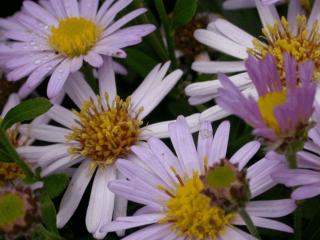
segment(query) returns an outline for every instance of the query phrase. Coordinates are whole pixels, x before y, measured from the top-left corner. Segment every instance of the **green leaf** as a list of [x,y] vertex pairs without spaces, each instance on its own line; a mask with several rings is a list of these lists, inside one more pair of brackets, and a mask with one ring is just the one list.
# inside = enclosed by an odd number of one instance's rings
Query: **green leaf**
[[40,197],[41,207],[41,214],[43,222],[49,231],[53,233],[54,234],[59,234],[56,224],[56,210],[54,205],[51,199],[49,198],[48,194],[44,191],[42,191],[41,198]]
[[36,98],[34,99],[26,100],[10,110],[6,115],[3,120],[2,125],[1,123],[2,128],[7,129],[11,127],[14,124],[19,122],[31,120],[42,114],[46,112],[50,109],[52,105],[49,100],[48,100],[44,98]]
[[135,49],[127,49],[126,52],[128,53],[128,57],[126,60],[126,64],[142,77],[145,77],[149,72],[157,63],[155,60],[143,52]]
[[174,11],[173,22],[173,26],[177,27],[180,26],[184,25],[191,21],[195,14],[197,9],[198,1],[196,0],[177,0]]
[[46,177],[47,178],[43,179],[44,185],[44,189],[50,198],[52,199],[58,196],[64,191],[68,184],[68,176],[67,176],[63,174],[56,174]]
[[10,156],[11,155],[6,154],[8,153],[4,151],[5,150],[0,149],[0,162],[11,163],[9,162],[14,162]]
[[59,235],[55,234],[54,234],[50,232],[41,225],[38,225],[34,230],[32,233],[32,240],[59,240],[62,238]]

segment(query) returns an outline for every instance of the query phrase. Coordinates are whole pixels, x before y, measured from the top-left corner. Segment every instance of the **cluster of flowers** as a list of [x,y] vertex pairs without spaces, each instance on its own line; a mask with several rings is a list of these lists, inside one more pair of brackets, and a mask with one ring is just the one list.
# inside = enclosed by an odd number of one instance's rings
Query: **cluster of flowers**
[[[126,74],[126,70],[113,58],[126,58],[125,48],[140,43],[144,37],[156,29],[151,23],[124,27],[127,23],[146,12],[144,8],[137,9],[119,18],[116,15],[134,0],[106,0],[100,5],[98,0],[42,0],[37,3],[25,0],[21,11],[9,18],[0,20],[3,38],[0,47],[0,64],[9,81],[27,79],[17,93],[11,94],[1,114],[2,119],[9,110],[31,94],[48,77],[47,96],[54,105],[49,111],[29,124],[16,125],[7,130],[11,144],[15,146],[18,153],[33,169],[41,168],[41,177],[63,172],[72,178],[62,198],[56,218],[58,227],[63,228],[74,214],[91,180],[93,180],[85,221],[88,231],[97,239],[102,239],[110,232],[116,232],[120,236],[124,236],[124,230],[148,225],[123,239],[130,240],[156,239],[167,240],[200,239],[236,240],[259,239],[254,226],[293,233],[293,228],[274,219],[293,213],[296,208],[296,201],[320,195],[320,108],[317,104],[317,82],[320,78],[320,1],[315,0],[313,6],[298,0],[290,0],[288,16],[280,18],[274,4],[282,1],[236,0],[225,1],[225,8],[256,7],[263,25],[264,40],[259,40],[222,18],[214,18],[205,29],[197,29],[193,35],[199,42],[240,60],[236,61],[195,61],[192,66],[193,70],[203,73],[218,74],[218,79],[188,85],[185,91],[192,106],[215,99],[217,104],[201,113],[196,113],[187,117],[180,116],[175,120],[145,125],[143,119],[154,110],[176,84],[184,73],[179,69],[169,73],[170,62],[156,65],[134,92],[126,98],[118,96],[115,73]],[[23,173],[16,164],[0,161],[0,212],[8,212],[9,202],[15,202],[17,207],[13,213],[0,215],[0,234],[11,235],[24,232],[34,222],[39,221],[39,207],[37,203],[37,189],[41,188],[41,182],[26,187],[22,183]],[[253,128],[253,134],[258,139],[244,145],[232,156],[227,156],[230,126],[229,121],[223,121],[214,132],[210,123],[219,120],[231,114],[237,115]],[[272,188],[279,182],[294,188],[291,199],[263,200],[253,200],[258,196]],[[97,70],[98,96],[91,87],[80,70],[85,62]],[[126,216],[128,200],[144,205],[132,216]],[[248,163],[259,150],[264,145],[265,157],[247,167]],[[67,94],[78,109],[68,110],[62,101]],[[170,137],[175,154],[160,138]],[[198,132],[197,145],[193,141],[192,132]],[[236,226],[247,225],[250,234]],[[228,78],[224,73],[236,74]]]

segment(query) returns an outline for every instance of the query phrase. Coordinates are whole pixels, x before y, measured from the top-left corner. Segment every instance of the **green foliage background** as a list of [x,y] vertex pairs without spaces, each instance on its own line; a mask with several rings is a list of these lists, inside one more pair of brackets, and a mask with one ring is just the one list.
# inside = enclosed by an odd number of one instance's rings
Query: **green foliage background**
[[[127,69],[129,73],[127,76],[117,76],[117,84],[120,95],[127,96],[140,84],[148,72],[159,62],[164,62],[169,59],[170,55],[164,45],[161,32],[163,19],[158,13],[157,0],[137,0],[121,13],[122,15],[140,6],[148,7],[149,12],[131,23],[133,24],[151,22],[156,25],[158,30],[146,38],[141,45],[127,48],[128,58],[120,61]],[[261,24],[257,13],[255,9],[228,11],[222,9],[222,0],[163,0],[170,25],[174,28],[183,26],[190,21],[196,13],[216,13],[257,37],[261,36]],[[190,106],[184,93],[185,86],[192,82],[214,79],[216,76],[204,75],[198,75],[190,70],[192,59],[185,59],[181,61],[177,60],[174,64],[186,73],[175,88],[145,121],[145,124],[174,119],[179,115],[189,115],[206,109],[215,104],[213,100],[207,104],[194,107]],[[54,223],[54,208],[50,199],[53,198],[53,204],[58,208],[62,193],[68,181],[62,176],[54,176],[46,179],[45,183],[48,190],[41,200],[44,206],[48,207],[44,212],[46,217],[44,224],[53,235],[58,233]],[[90,194],[91,185],[89,185],[77,211],[69,222],[59,233],[63,239],[87,240],[93,239],[86,229],[85,224],[85,216]],[[303,214],[303,240],[320,240],[320,222],[318,217],[320,212],[320,198],[315,198],[301,203]],[[246,124],[236,117],[228,117],[232,124],[228,156],[232,155],[241,145],[253,139],[250,133],[251,129]],[[291,191],[281,186],[277,186],[259,198],[264,199],[275,199],[288,198]],[[259,229],[264,240],[282,240],[293,239],[293,235],[270,230]],[[85,67],[84,71],[93,89],[98,89],[90,68]],[[208,49],[211,58],[225,60],[231,58],[220,53]],[[130,203],[127,214],[133,214],[140,206]],[[293,225],[293,219],[292,215],[282,219],[286,223]],[[45,238],[40,234],[34,235],[32,239],[54,239],[54,237]],[[114,234],[110,234],[105,239],[110,240],[120,239]],[[40,94],[45,95],[46,86],[41,86],[38,90]],[[73,107],[71,100],[67,99],[63,102],[66,106]],[[265,155],[262,149],[254,160],[258,160]],[[281,14],[286,14],[286,5],[279,8]],[[219,123],[213,123],[214,128]],[[167,144],[171,143],[166,139]]]

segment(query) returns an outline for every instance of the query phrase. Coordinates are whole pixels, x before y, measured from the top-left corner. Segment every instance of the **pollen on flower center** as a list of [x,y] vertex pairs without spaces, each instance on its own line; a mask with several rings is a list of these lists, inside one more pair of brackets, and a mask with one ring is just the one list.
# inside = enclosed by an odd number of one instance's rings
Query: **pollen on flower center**
[[106,104],[103,103],[101,97],[98,97],[98,103],[91,99],[85,102],[84,103],[79,112],[74,111],[79,118],[77,121],[77,126],[74,127],[72,133],[65,137],[69,143],[76,141],[77,145],[71,145],[70,150],[71,154],[79,154],[90,159],[94,165],[111,165],[118,157],[127,153],[133,144],[137,142],[140,131],[140,127],[143,122],[137,118],[142,109],[140,109],[138,113],[133,113],[131,107],[131,100],[129,96],[124,102],[118,95],[110,106],[109,102],[107,93],[105,99]]
[[275,108],[280,106],[284,104],[286,100],[286,94],[287,94],[285,90],[284,90],[280,92],[272,92],[260,97],[258,101],[258,106],[262,117],[266,125],[271,128],[276,132],[280,131],[280,128],[277,120],[275,116]]
[[49,45],[56,51],[61,54],[67,57],[74,57],[82,55],[86,55],[92,48],[101,36],[102,30],[94,22],[83,17],[68,17],[70,18],[63,19],[59,21],[59,26],[51,28],[51,35],[48,40]]
[[15,181],[15,180],[24,178],[24,175],[20,168],[17,164],[13,163],[0,162],[0,187],[3,187],[6,183]]
[[204,194],[203,195],[204,186],[197,173],[192,178],[177,187],[176,191],[166,203],[166,207],[167,209],[165,218],[161,220],[161,223],[166,223],[168,222],[173,224],[174,230],[177,234],[187,236],[188,239],[200,239],[198,240],[210,239],[214,240],[223,232],[225,228],[230,222],[235,215],[230,213],[227,214],[222,208],[210,205],[211,199]]
[[296,59],[299,64],[303,63],[309,60],[313,61],[315,65],[315,69],[314,76],[316,80],[320,80],[320,41],[319,22],[315,21],[311,30],[311,31],[308,30],[305,16],[297,16],[297,29],[295,33],[291,30],[293,26],[290,26],[287,20],[283,17],[281,21],[281,25],[276,21],[273,26],[269,26],[262,30],[267,43],[263,43],[257,39],[253,40],[254,49],[248,49],[248,53],[260,59],[264,59],[269,54],[273,55],[277,61],[277,66],[283,83],[285,79],[284,66],[284,61],[283,54],[286,52]]

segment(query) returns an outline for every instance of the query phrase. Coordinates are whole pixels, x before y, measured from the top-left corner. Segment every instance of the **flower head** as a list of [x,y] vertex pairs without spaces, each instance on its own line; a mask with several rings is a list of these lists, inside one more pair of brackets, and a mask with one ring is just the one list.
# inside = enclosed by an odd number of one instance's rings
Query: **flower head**
[[[253,2],[257,9],[263,26],[262,31],[263,38],[257,38],[224,19],[217,19],[211,22],[206,29],[199,29],[195,31],[194,35],[197,40],[206,45],[216,50],[224,53],[239,60],[229,61],[195,61],[192,66],[193,70],[203,73],[215,74],[220,72],[227,73],[231,73],[230,79],[237,87],[241,91],[245,94],[254,94],[253,82],[246,70],[244,62],[250,56],[254,56],[259,59],[264,59],[267,55],[271,55],[276,58],[277,66],[284,88],[286,84],[285,77],[284,59],[283,57],[286,52],[300,64],[303,64],[309,61],[314,61],[314,80],[319,79],[319,52],[320,48],[319,39],[319,5],[315,2],[309,15],[307,14],[299,1],[290,1],[288,9],[288,16],[280,18],[275,5],[264,6],[259,0]],[[216,79],[202,82],[190,84],[186,89],[186,93],[189,97],[190,104],[194,105],[206,102],[216,98],[221,84]],[[214,106],[205,111],[202,115],[209,116],[205,119],[212,121],[220,119],[226,115],[221,113],[221,108]]]
[[50,76],[47,93],[49,98],[55,97],[62,89],[71,72],[75,72],[80,69],[84,61],[88,62],[92,67],[98,68],[102,66],[103,62],[103,56],[110,56],[124,58],[127,54],[121,49],[140,43],[143,37],[153,31],[155,27],[149,24],[133,26],[121,28],[133,19],[146,12],[146,9],[142,8],[133,11],[116,20],[116,15],[130,4],[133,0],[106,1],[99,7],[99,0],[86,0],[78,2],[77,0],[48,0],[42,1],[38,4],[27,0],[23,2],[23,9],[13,18],[6,19],[1,21],[1,25],[5,30],[3,35],[11,41],[7,44],[2,45],[0,52],[5,56],[6,66],[9,70],[8,77],[9,80],[18,80],[24,77],[28,77],[26,84],[31,89],[36,88],[46,76]]
[[110,189],[117,194],[130,200],[145,205],[133,217],[120,217],[113,222],[102,227],[101,231],[113,231],[150,225],[132,234],[129,238],[138,238],[142,236],[147,239],[157,235],[157,239],[225,239],[231,240],[236,239],[252,239],[250,235],[234,226],[245,224],[239,216],[237,207],[230,208],[229,200],[240,200],[241,192],[250,193],[250,197],[241,198],[241,206],[246,208],[256,226],[275,229],[288,232],[292,231],[290,227],[266,218],[283,216],[292,212],[295,208],[294,202],[290,200],[260,201],[248,201],[275,185],[268,174],[276,169],[279,163],[278,161],[267,161],[263,159],[246,170],[245,166],[258,150],[261,145],[255,141],[246,144],[229,159],[226,156],[230,126],[228,122],[221,123],[214,136],[211,126],[208,122],[204,122],[201,127],[198,138],[198,144],[196,149],[190,130],[184,117],[179,117],[176,122],[169,124],[170,137],[177,156],[176,157],[163,142],[156,138],[148,139],[148,146],[136,146],[132,149],[142,164],[137,165],[125,159],[119,160],[116,164],[120,172],[126,177],[122,180],[112,181],[109,185]]
[[40,205],[38,193],[31,187],[10,184],[6,186],[0,188],[0,234],[11,239],[21,236],[25,236],[31,233],[32,227],[36,224],[40,223],[41,218],[40,213]]
[[254,134],[268,143],[269,147],[283,153],[289,145],[298,145],[302,147],[303,143],[306,139],[308,129],[310,125],[309,119],[313,112],[313,106],[316,88],[315,84],[312,80],[313,66],[312,62],[307,62],[304,64],[299,65],[299,79],[296,75],[297,71],[297,65],[295,59],[286,54],[283,59],[285,59],[284,68],[286,79],[286,83],[284,88],[278,72],[275,59],[269,55],[263,60],[257,60],[250,56],[246,63],[248,73],[254,83],[258,96],[246,98],[225,75],[220,74],[220,80],[223,87],[219,91],[219,96],[216,100],[220,106],[229,112],[239,116],[254,128]]
[[301,200],[311,198],[320,195],[320,163],[319,159],[320,145],[320,126],[319,122],[320,118],[320,106],[317,105],[313,118],[317,125],[308,132],[309,140],[305,143],[303,151],[298,152],[298,165],[299,169],[288,169],[285,165],[279,170],[272,174],[273,179],[278,182],[284,184],[288,187],[293,187],[295,188],[292,194],[292,198],[296,200]]
[[[23,147],[18,150],[22,156],[33,156],[34,161],[42,167],[42,176],[46,176],[52,173],[80,164],[73,176],[60,205],[57,220],[58,227],[63,227],[69,220],[77,208],[84,193],[91,179],[94,178],[89,204],[86,216],[86,225],[89,232],[93,234],[95,238],[102,239],[108,233],[101,233],[97,230],[102,225],[112,220],[113,216],[121,216],[126,214],[126,207],[127,201],[117,198],[106,186],[109,181],[124,177],[117,170],[115,163],[122,157],[127,157],[134,160],[131,148],[141,144],[151,136],[166,136],[168,122],[147,125],[143,126],[143,120],[161,101],[175,85],[182,75],[182,70],[177,70],[165,76],[170,66],[169,62],[163,65],[159,64],[152,70],[135,92],[130,96],[123,98],[118,96],[111,58],[108,58],[98,72],[99,80],[99,95],[97,96],[85,80],[82,74],[78,72],[71,75],[71,79],[66,84],[66,92],[78,108],[71,111],[59,105],[54,105],[46,114],[61,126],[44,124],[21,126],[20,131],[36,139],[51,143],[53,145]],[[193,121],[196,125],[198,121],[196,117]]]

